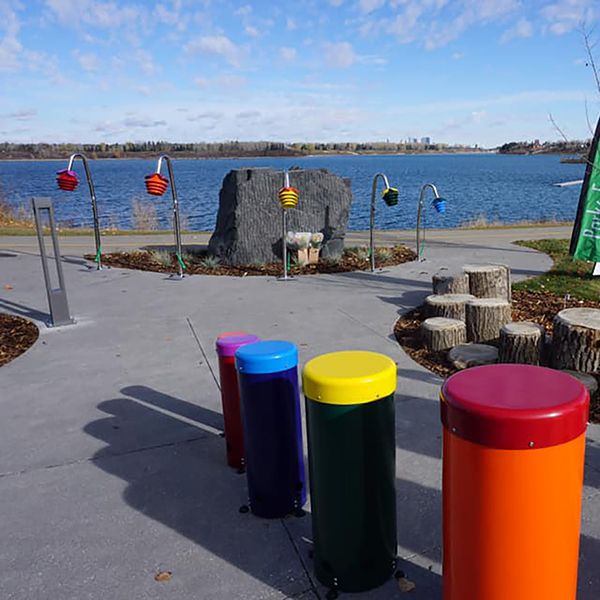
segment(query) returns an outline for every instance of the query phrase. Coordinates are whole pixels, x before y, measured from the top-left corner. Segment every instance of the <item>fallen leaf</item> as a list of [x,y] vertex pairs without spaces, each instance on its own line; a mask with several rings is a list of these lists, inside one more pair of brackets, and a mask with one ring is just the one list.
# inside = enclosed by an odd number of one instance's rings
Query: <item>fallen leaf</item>
[[8,290],[12,290],[13,288],[13,286],[9,284],[5,284],[4,287],[4,289]]
[[402,593],[408,593],[412,591],[416,588],[416,584],[413,582],[405,578],[399,578],[398,580],[398,584],[399,588]]
[[172,577],[172,572],[170,571],[160,571],[156,573],[154,577],[155,581],[160,582],[164,582],[169,581]]

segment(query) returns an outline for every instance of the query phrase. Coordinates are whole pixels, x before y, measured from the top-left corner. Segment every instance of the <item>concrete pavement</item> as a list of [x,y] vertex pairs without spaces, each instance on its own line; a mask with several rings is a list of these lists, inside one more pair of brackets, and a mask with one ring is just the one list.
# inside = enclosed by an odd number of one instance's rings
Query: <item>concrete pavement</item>
[[[449,248],[466,245],[486,247],[509,243],[518,239],[569,238],[571,234],[571,226],[551,226],[547,227],[509,227],[498,229],[426,229],[426,248],[432,243],[438,247],[444,245]],[[173,233],[163,231],[147,235],[116,235],[108,233],[102,233],[103,252],[130,251],[153,246],[165,246],[173,243]],[[63,253],[81,255],[88,253],[95,253],[93,235],[61,236],[60,243]],[[403,243],[414,249],[416,244],[414,230],[384,230],[376,232],[376,244]],[[37,238],[33,236],[0,236],[0,247],[8,247],[25,252],[37,252]],[[190,246],[206,246],[210,238],[210,232],[183,233],[182,239],[184,244]],[[366,245],[369,243],[369,231],[348,231],[346,238],[346,246]]]
[[[399,377],[396,400],[398,529],[401,566],[418,585],[412,597],[425,600],[440,599],[441,485],[440,434],[437,397],[441,380],[410,360],[393,339],[392,330],[397,315],[420,303],[429,290],[431,275],[441,268],[454,269],[467,262],[508,262],[517,279],[547,270],[551,263],[546,256],[508,243],[503,229],[497,236],[461,233],[462,238],[431,240],[423,263],[409,263],[380,272],[300,277],[286,284],[271,278],[189,277],[177,282],[160,274],[111,269],[99,272],[88,270],[68,238],[61,242],[69,300],[77,325],[55,329],[46,329],[47,307],[36,246],[24,247],[22,238],[0,239],[0,309],[35,319],[41,326],[40,340],[31,350],[0,369],[0,494],[3,512],[0,528],[1,599],[8,600],[234,599],[324,598],[326,592],[314,579],[308,553],[311,538],[310,517],[267,521],[237,512],[246,499],[245,478],[226,467],[214,348],[214,338],[224,330],[245,329],[266,338],[290,339],[299,345],[301,364],[320,353],[343,349],[367,349],[385,353],[397,361]],[[600,592],[600,426],[589,427],[578,600],[597,600]],[[401,595],[393,579],[382,587],[356,598],[387,599]],[[173,571],[170,582],[155,582],[156,570]],[[508,237],[525,238],[524,229]]]

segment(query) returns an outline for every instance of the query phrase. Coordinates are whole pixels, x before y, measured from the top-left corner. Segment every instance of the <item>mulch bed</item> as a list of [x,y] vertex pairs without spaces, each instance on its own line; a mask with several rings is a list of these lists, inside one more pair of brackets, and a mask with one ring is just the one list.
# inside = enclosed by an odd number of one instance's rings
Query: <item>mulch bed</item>
[[[206,266],[201,263],[206,259],[206,254],[199,253],[186,258],[186,274],[195,274],[225,276],[279,276],[282,272],[282,262],[238,266],[221,264]],[[355,271],[364,271],[370,269],[370,264],[364,253],[358,253],[346,251],[340,260],[335,260],[320,259],[317,264],[303,266],[291,265],[289,273],[293,275],[305,275],[323,273],[339,273]],[[174,257],[172,264],[165,264],[154,257],[151,252],[145,251],[131,252],[111,253],[103,255],[103,264],[123,268],[166,273],[170,273],[177,269]],[[377,268],[389,267],[416,260],[416,254],[407,247],[399,245],[394,247],[384,248],[378,248],[376,254],[376,264]],[[93,256],[85,255],[86,259],[93,260]]]
[[[568,299],[541,292],[515,291],[512,296],[512,317],[514,321],[533,321],[543,326],[547,333],[552,333],[553,320],[556,314],[566,308],[586,307],[600,308],[600,302]],[[394,332],[397,340],[408,355],[416,362],[433,372],[445,378],[458,371],[447,359],[447,352],[432,352],[423,348],[419,332],[421,324],[426,318],[422,305],[415,309],[404,314],[395,324]],[[600,393],[592,403],[590,414],[591,421],[600,423]],[[600,385],[600,375],[596,376]]]
[[0,366],[4,365],[23,353],[27,350],[35,343],[38,338],[39,334],[38,328],[31,322],[23,318],[3,313],[0,313]]

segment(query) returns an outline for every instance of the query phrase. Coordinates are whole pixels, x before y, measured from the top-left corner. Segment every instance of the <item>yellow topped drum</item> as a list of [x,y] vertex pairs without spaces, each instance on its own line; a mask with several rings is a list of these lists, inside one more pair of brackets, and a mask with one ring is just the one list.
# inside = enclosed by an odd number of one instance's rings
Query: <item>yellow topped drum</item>
[[381,585],[394,572],[396,561],[395,441],[394,393],[396,388],[396,364],[389,358],[380,354],[362,351],[346,351],[322,355],[308,362],[303,371],[303,385],[306,403],[315,571],[320,582],[334,589],[349,592],[365,591]]

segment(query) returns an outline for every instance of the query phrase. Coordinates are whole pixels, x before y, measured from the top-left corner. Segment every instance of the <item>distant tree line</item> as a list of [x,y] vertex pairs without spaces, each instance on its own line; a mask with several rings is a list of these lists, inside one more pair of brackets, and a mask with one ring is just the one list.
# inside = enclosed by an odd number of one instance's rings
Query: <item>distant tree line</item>
[[0,143],[0,159],[39,159],[66,158],[76,152],[82,152],[91,158],[141,158],[155,156],[161,153],[166,153],[175,157],[203,158],[208,157],[269,156],[296,155],[300,153],[282,142],[240,142],[236,141],[216,143],[177,143],[161,141],[85,144],[13,143]]
[[85,144],[18,143],[0,142],[0,159],[49,159],[66,158],[76,152],[83,152],[90,158],[148,158],[164,152],[176,158],[256,157],[265,156],[299,156],[316,153],[421,153],[477,151],[481,148],[460,145],[434,144],[426,144],[403,142],[294,143],[290,144],[266,141],[250,142],[230,141],[215,143],[178,143],[162,141]]
[[540,143],[540,140],[530,141],[508,142],[499,147],[498,152],[502,154],[587,154],[589,151],[591,140],[587,140],[583,141],[579,140],[568,141],[546,142]]

